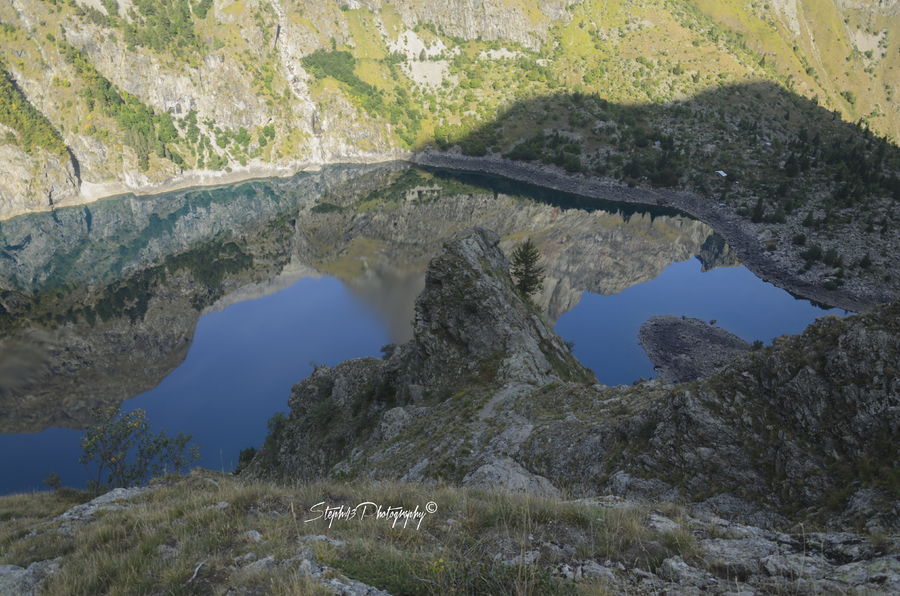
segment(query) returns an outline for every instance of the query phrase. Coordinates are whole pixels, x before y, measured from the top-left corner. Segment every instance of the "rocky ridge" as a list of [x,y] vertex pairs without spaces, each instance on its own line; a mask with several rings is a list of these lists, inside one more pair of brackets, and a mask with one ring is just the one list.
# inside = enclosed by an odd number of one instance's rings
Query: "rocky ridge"
[[[590,380],[594,376],[580,366],[562,341],[533,309],[525,308],[509,279],[507,259],[499,249],[499,235],[477,227],[473,233],[449,243],[441,255],[433,260],[426,275],[426,286],[416,303],[414,340],[396,348],[387,362],[371,358],[348,361],[333,369],[321,365],[309,378],[292,388],[291,418],[279,432],[285,434],[276,453],[259,458],[260,470],[276,469],[278,474],[307,479],[320,477],[350,453],[350,444],[335,450],[335,443],[344,443],[342,436],[366,431],[376,443],[393,439],[413,420],[423,421],[446,409],[415,405],[426,399],[426,394],[439,394],[445,402],[459,385],[460,378],[505,385],[502,392],[470,413],[483,421],[492,417],[494,407],[503,400],[560,377]],[[362,449],[356,449],[342,465],[344,474],[364,464],[367,477],[399,474],[408,479],[419,479],[428,463],[413,453],[396,454],[378,466],[384,456],[364,457]],[[556,493],[545,480],[538,479],[507,457],[474,468],[466,483],[490,483],[510,477],[523,487],[539,484],[550,493]],[[395,468],[397,455],[412,463],[402,473]],[[383,413],[385,418],[373,429],[365,429]],[[391,404],[408,403],[410,408],[386,408]],[[322,422],[334,423],[323,434]],[[336,415],[349,410],[355,413],[349,417]]]
[[494,235],[478,230],[452,243],[430,265],[427,287],[417,301],[415,340],[397,348],[387,361],[361,359],[319,369],[292,389],[290,417],[275,430],[272,444],[255,459],[255,474],[310,479],[326,476],[353,479],[451,480],[466,485],[496,486],[548,495],[563,487],[574,496],[612,494],[630,498],[692,501],[701,510],[772,529],[798,523],[839,529],[862,527],[871,532],[894,532],[900,525],[892,471],[900,455],[890,438],[898,432],[899,305],[881,306],[863,316],[821,318],[799,336],[778,338],[771,347],[742,356],[704,380],[673,386],[655,380],[621,388],[597,385],[513,291]]

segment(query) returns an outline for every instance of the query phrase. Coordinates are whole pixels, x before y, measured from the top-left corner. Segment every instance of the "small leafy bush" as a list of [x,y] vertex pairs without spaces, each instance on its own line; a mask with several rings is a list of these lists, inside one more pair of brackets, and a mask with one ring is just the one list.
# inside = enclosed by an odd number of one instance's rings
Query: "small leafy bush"
[[322,401],[318,402],[311,406],[308,412],[308,424],[310,428],[316,428],[320,429],[326,427],[332,420],[337,412],[337,407],[331,397]]
[[325,214],[335,212],[339,213],[343,211],[343,208],[337,205],[330,203],[324,202],[326,203],[320,203],[311,208],[311,213],[318,214]]
[[800,256],[805,259],[807,269],[811,268],[812,264],[816,261],[821,260],[823,256],[823,252],[820,246],[816,245],[812,245],[809,249],[800,253]]
[[267,435],[264,441],[263,450],[275,451],[274,450],[281,437],[285,425],[287,421],[287,416],[282,412],[276,412],[269,420],[267,423]]
[[[193,435],[178,434],[175,438],[166,436],[167,429],[155,434],[151,433],[145,411],[140,409],[120,415],[120,406],[100,407],[95,412],[95,422],[88,429],[81,441],[82,455],[79,459],[92,479],[89,483],[95,494],[106,488],[116,488],[142,485],[152,478],[168,472],[181,473],[199,458],[200,445],[190,445]],[[96,474],[91,471],[91,463],[96,465]]]

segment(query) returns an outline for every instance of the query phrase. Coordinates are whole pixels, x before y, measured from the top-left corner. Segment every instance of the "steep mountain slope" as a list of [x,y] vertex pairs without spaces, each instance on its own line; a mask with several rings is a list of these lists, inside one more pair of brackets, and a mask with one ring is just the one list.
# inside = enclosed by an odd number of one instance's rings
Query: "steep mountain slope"
[[[809,9],[795,1],[767,5],[703,2],[570,4],[531,1],[438,7],[422,1],[333,4],[267,1],[99,2],[5,0],[0,4],[5,66],[19,90],[64,137],[82,181],[112,186],[54,189],[58,199],[81,193],[80,201],[126,188],[148,190],[161,183],[203,182],[208,177],[184,178],[184,172],[246,168],[246,163],[296,169],[307,165],[359,159],[383,159],[399,148],[413,149],[458,124],[464,129],[523,98],[573,90],[596,91],[613,102],[650,104],[687,98],[728,81],[772,80],[854,120],[861,118],[881,134],[899,134],[890,70],[900,62],[892,35],[898,17],[896,3],[817,4]],[[5,216],[49,206],[47,185],[34,184],[29,205],[20,202],[27,189],[7,190]],[[13,125],[6,142],[31,150],[18,127]]]

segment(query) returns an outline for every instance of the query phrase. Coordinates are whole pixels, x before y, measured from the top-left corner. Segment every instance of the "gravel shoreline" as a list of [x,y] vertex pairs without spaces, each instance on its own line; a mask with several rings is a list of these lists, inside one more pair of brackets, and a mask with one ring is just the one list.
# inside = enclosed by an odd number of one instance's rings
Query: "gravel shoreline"
[[715,201],[689,192],[624,186],[614,179],[587,177],[580,174],[572,176],[557,167],[512,161],[497,157],[469,157],[456,153],[427,150],[416,154],[409,161],[424,166],[487,173],[551,189],[596,199],[675,208],[707,224],[723,237],[745,266],[760,278],[791,293],[820,303],[855,312],[867,312],[879,304],[893,301],[895,297],[881,289],[869,287],[862,283],[849,284],[834,291],[823,288],[824,280],[817,284],[798,279],[795,274],[797,265],[766,251],[757,237],[758,231],[748,220],[736,214],[734,210]]

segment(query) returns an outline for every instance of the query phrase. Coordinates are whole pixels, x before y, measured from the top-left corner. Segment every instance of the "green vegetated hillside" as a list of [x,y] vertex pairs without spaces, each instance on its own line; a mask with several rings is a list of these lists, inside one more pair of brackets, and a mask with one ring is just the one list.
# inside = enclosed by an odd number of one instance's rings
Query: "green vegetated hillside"
[[[430,146],[474,156],[498,156],[559,167],[568,173],[611,177],[632,185],[694,191],[760,226],[761,245],[783,268],[833,290],[872,294],[875,286],[895,294],[899,277],[888,255],[897,247],[895,201],[900,199],[900,158],[895,139],[900,135],[894,69],[900,66],[899,9],[870,2],[849,7],[833,2],[585,1],[564,6],[532,0],[493,2],[449,12],[422,0],[370,4],[249,0],[37,1],[24,6],[1,0],[2,65],[7,74],[0,134],[0,160],[19,175],[0,194],[0,218],[90,199],[99,195],[286,172],[323,163],[392,159]],[[56,152],[61,138],[72,157],[69,176],[58,175],[32,147],[49,143]],[[17,108],[24,97],[34,109]]]
[[[844,12],[827,2],[799,8],[799,25],[786,8],[741,2],[586,2],[573,4],[550,19],[542,2],[520,2],[509,10],[530,15],[524,31],[500,27],[492,39],[477,29],[466,31],[447,22],[452,16],[408,22],[430,11],[420,2],[385,3],[375,10],[336,4],[245,2],[174,1],[150,0],[134,3],[43,0],[21,11],[7,4],[2,11],[5,60],[31,100],[67,138],[86,134],[135,151],[139,173],[166,167],[163,161],[190,168],[218,169],[256,159],[307,158],[311,140],[295,134],[297,102],[327,103],[337,93],[348,100],[348,107],[391,125],[386,141],[413,150],[436,138],[438,143],[454,140],[480,122],[493,121],[521,99],[584,91],[619,105],[663,105],[728,85],[764,80],[839,113],[844,120],[861,121],[883,136],[897,136],[898,125],[890,71],[899,63],[897,43],[889,33],[898,18],[875,7]],[[188,77],[195,86],[194,93],[221,93],[196,81],[204,63],[228,61],[238,78],[234,87],[246,86],[265,118],[247,125],[188,106],[171,105],[151,90],[153,81],[134,81],[134,76]],[[500,140],[509,143],[549,122],[539,116],[510,128]],[[32,144],[19,120],[9,118],[6,143]],[[311,76],[308,97],[298,97],[291,80],[301,64]],[[152,70],[132,73],[120,59],[130,56]],[[561,128],[585,129],[594,122],[570,118]],[[524,37],[531,45],[512,40]]]

